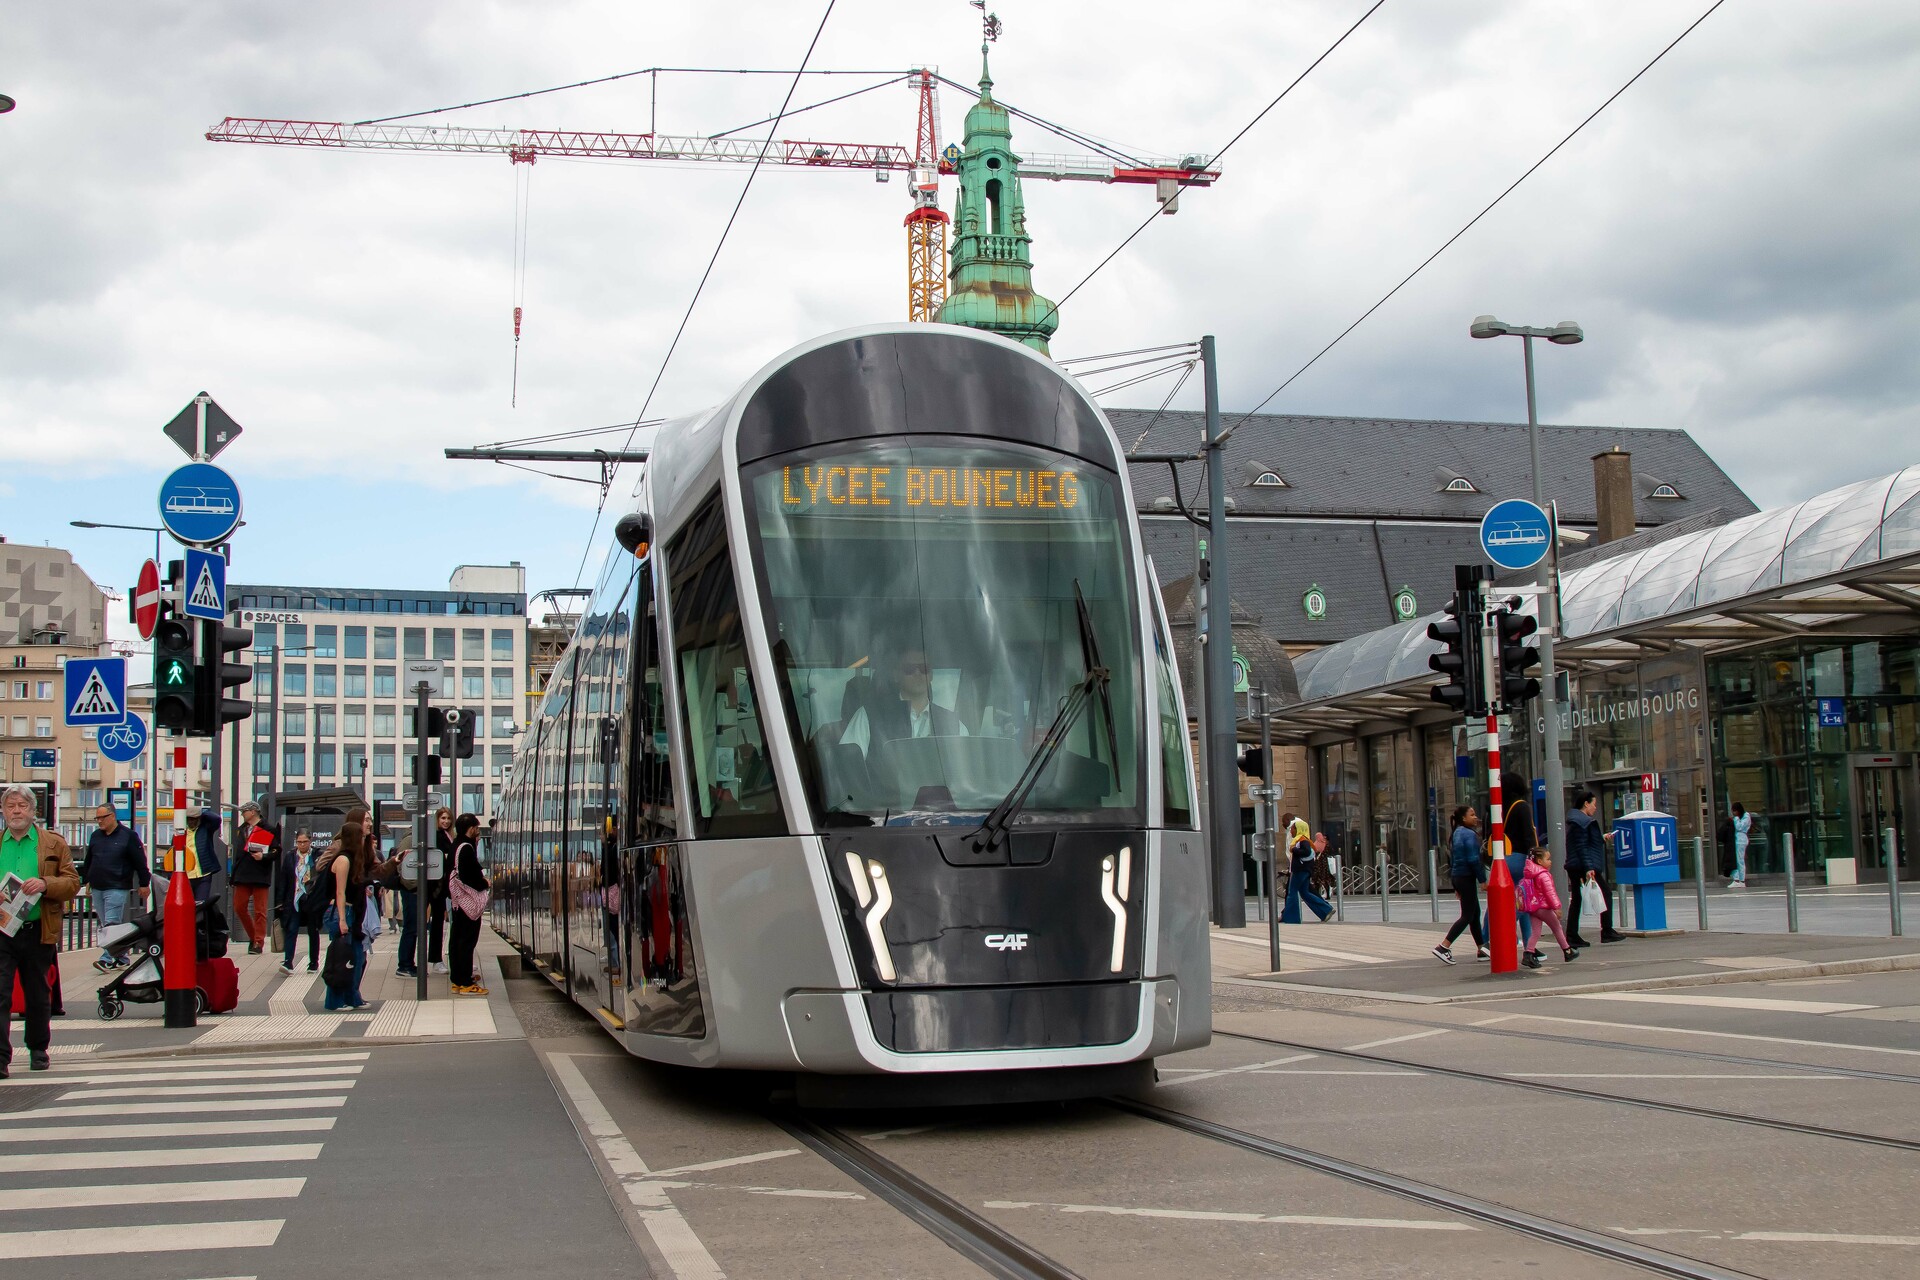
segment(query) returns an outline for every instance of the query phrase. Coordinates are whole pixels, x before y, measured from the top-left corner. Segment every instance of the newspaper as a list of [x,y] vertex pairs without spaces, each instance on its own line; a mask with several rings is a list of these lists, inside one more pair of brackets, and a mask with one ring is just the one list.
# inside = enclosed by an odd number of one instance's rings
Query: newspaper
[[25,881],[15,873],[10,872],[0,877],[0,935],[14,936],[25,922],[26,915],[40,901],[41,895],[37,893],[29,894],[25,892]]

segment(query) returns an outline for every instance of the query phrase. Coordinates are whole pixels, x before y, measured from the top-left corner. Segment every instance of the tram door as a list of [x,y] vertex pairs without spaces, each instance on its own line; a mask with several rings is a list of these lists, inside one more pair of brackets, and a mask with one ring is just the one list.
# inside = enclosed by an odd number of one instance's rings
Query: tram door
[[1893,846],[1903,872],[1911,867],[1909,816],[1911,810],[1909,792],[1911,768],[1891,756],[1875,756],[1862,760],[1856,756],[1852,787],[1854,850],[1858,868],[1886,870],[1887,830],[1893,831]]

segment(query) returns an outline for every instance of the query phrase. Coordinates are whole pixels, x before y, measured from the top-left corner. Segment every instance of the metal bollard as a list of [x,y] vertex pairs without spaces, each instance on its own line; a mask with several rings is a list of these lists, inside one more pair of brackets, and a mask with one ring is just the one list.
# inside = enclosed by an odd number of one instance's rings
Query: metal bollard
[[1388,866],[1388,860],[1385,848],[1377,850],[1377,857],[1382,919],[1383,924],[1390,922]]
[[1437,850],[1430,846],[1427,852],[1427,866],[1430,894],[1430,901],[1433,923],[1438,924],[1440,919],[1439,896],[1437,874]]
[[1781,837],[1786,876],[1787,921],[1789,933],[1799,933],[1799,921],[1795,867],[1795,853],[1793,837],[1790,832],[1785,832]]
[[1897,834],[1893,827],[1884,828],[1882,835],[1886,858],[1890,900],[1890,913],[1892,936],[1899,937],[1904,935],[1901,910]]
[[1708,911],[1704,865],[1704,839],[1696,835],[1693,839],[1694,873],[1699,929],[1703,932],[1708,931]]
[[1344,859],[1335,857],[1332,867],[1336,899],[1335,904],[1335,914],[1337,922],[1344,922]]

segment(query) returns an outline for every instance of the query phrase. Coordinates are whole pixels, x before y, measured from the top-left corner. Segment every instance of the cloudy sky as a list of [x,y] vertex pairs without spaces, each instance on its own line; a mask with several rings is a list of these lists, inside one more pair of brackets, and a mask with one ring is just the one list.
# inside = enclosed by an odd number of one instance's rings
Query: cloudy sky
[[[1,0],[0,91],[19,99],[0,130],[0,534],[71,547],[102,583],[122,585],[152,545],[139,535],[71,530],[70,518],[151,523],[157,480],[179,460],[159,429],[197,390],[209,390],[246,429],[224,459],[247,493],[237,580],[436,587],[456,562],[525,562],[533,590],[574,582],[597,491],[440,456],[441,448],[634,421],[746,173],[743,167],[504,159],[211,144],[202,135],[225,115],[358,121],[651,67],[792,68],[824,7],[812,0],[667,3],[337,0],[323,5],[229,0]],[[1507,419],[1524,417],[1517,344],[1469,340],[1471,316],[1584,324],[1586,345],[1542,352],[1541,413],[1551,421],[1687,428],[1763,507],[1915,462],[1920,8],[1897,0],[1732,0],[1466,237],[1268,407],[1279,412]],[[1251,407],[1362,312],[1703,11],[1711,0],[1390,0],[1227,156],[1217,188],[1189,194],[1066,305],[1054,353],[1075,356],[1218,335],[1226,407]],[[992,62],[1001,99],[1139,153],[1215,152],[1371,2],[994,0],[1007,29]],[[710,404],[784,347],[834,328],[904,317],[904,185],[859,173],[762,170],[649,412],[675,414]],[[788,86],[784,77],[671,75],[640,78],[430,118],[432,122],[711,134],[773,114]],[[978,77],[978,15],[962,0],[838,0],[811,62],[824,70],[935,66],[959,81]],[[1032,184],[1027,193],[1038,289],[1060,298],[1142,219],[1143,188]],[[793,119],[780,136],[911,144],[914,96],[896,85]],[[526,305],[517,408],[509,406],[515,289]],[[803,83],[796,105],[878,81],[846,76]],[[526,273],[514,273],[517,181],[527,183]],[[967,99],[943,92],[942,140],[956,140]],[[1081,149],[1021,125],[1015,143],[1035,152]],[[1116,406],[1159,403],[1151,385],[1117,395]]]

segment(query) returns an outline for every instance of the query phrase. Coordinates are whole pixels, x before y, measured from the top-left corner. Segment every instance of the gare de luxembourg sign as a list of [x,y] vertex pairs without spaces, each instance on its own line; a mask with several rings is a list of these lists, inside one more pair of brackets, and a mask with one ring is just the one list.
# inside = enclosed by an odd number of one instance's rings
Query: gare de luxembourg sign
[[1070,469],[819,464],[781,468],[781,506],[793,512],[847,507],[908,509],[937,508],[990,511],[1072,511],[1082,507],[1078,473]]
[[[1594,695],[1584,697],[1580,704],[1560,714],[1559,721],[1563,729],[1586,728],[1659,717],[1682,711],[1698,710],[1702,697],[1699,686],[1687,686],[1653,693],[1631,694],[1610,698]],[[1542,730],[1545,720],[1536,718]]]

